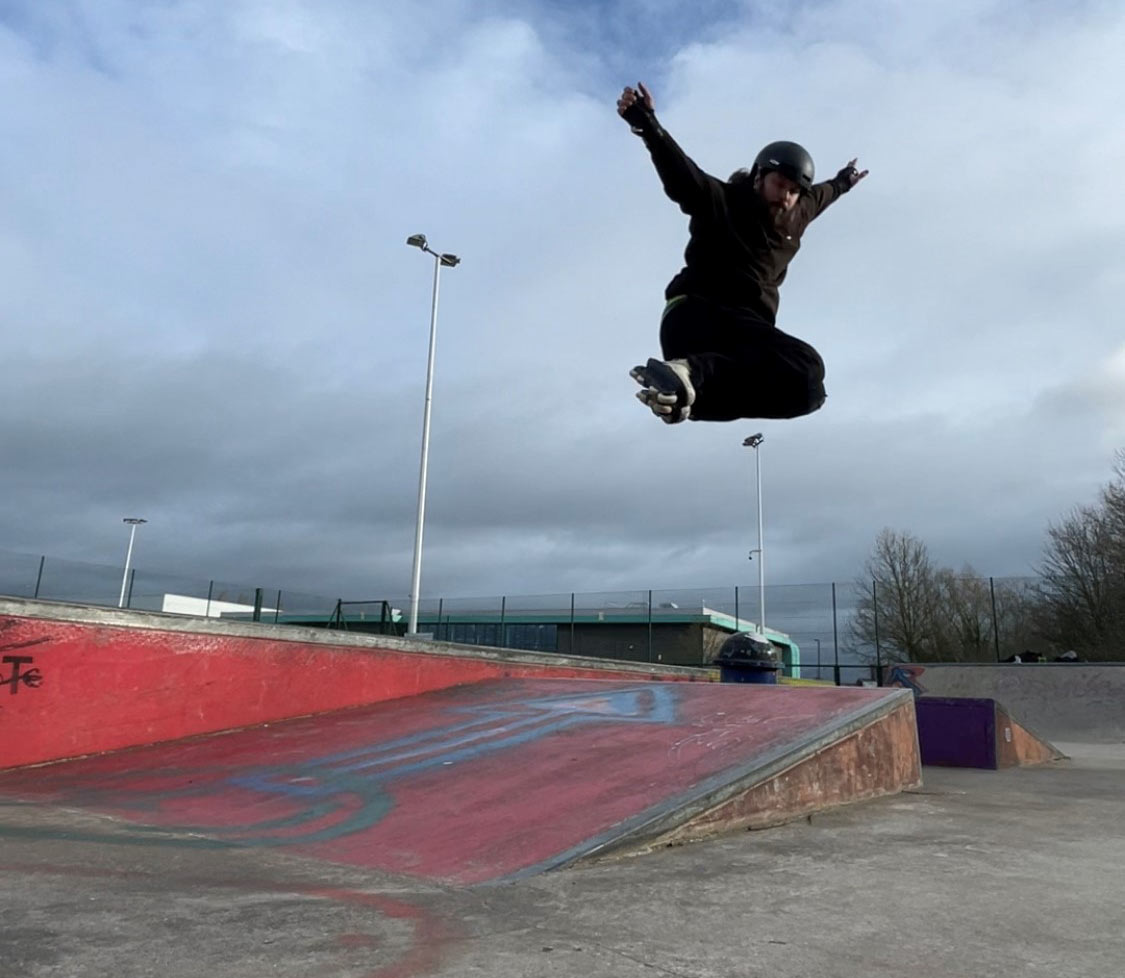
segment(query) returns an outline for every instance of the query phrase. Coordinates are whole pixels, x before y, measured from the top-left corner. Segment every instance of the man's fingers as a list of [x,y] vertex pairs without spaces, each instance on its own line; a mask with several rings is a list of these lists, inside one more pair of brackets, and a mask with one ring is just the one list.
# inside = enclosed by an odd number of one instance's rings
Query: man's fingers
[[620,102],[625,102],[626,105],[630,105],[639,99],[643,99],[647,108],[652,109],[652,97],[646,86],[639,81],[637,90],[627,85],[624,89]]
[[617,109],[620,116],[625,117],[627,111],[639,101],[650,111],[652,110],[652,101],[651,96],[644,84],[638,81],[638,91],[629,86],[625,86],[621,96],[617,102]]
[[844,172],[849,172],[850,179],[853,186],[868,175],[868,170],[859,171],[856,166],[858,158],[853,158],[844,166]]

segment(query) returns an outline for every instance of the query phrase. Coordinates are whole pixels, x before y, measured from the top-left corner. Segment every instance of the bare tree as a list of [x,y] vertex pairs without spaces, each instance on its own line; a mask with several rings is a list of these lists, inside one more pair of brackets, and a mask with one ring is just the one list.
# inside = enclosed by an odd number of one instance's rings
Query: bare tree
[[860,659],[876,660],[876,645],[883,661],[917,661],[980,662],[996,660],[998,648],[1002,658],[1037,643],[1033,613],[1040,595],[1024,581],[994,582],[966,564],[959,572],[934,564],[924,543],[908,533],[884,528],[855,585],[859,598],[850,625],[850,640]]
[[1058,523],[1049,527],[1040,572],[1042,579],[1036,622],[1044,637],[1058,647],[1075,649],[1085,656],[1096,659],[1119,658],[1125,648],[1125,453],[1117,452],[1114,479],[1102,490],[1099,505],[1078,507]]
[[958,574],[944,567],[935,573],[934,618],[931,624],[933,635],[933,658],[937,661],[985,661],[993,656],[994,646],[992,596],[988,579],[980,577],[971,566],[965,565]]
[[[1119,571],[1125,571],[1125,450],[1120,450],[1116,453],[1113,479],[1102,489],[1102,507],[1105,516],[1107,544],[1109,548],[1109,562]],[[1122,581],[1119,574],[1118,581]]]
[[1039,629],[1038,624],[1041,599],[1041,582],[1034,578],[1010,580],[997,580],[994,585],[998,640],[995,644],[999,646],[997,657],[1003,659],[1041,644],[1044,638]]
[[924,661],[932,658],[935,651],[933,628],[937,571],[923,542],[907,532],[883,528],[856,584],[859,600],[850,624],[851,635],[856,644],[873,649],[877,641],[885,660]]
[[1045,644],[1061,649],[1076,649],[1083,657],[1102,660],[1125,656],[1125,452],[1116,453],[1113,479],[1102,489],[1097,505],[1078,507],[1059,522],[1049,526],[1037,582],[996,582],[980,576],[967,564],[960,572],[934,565],[924,542],[907,532],[883,528],[855,586],[859,597],[849,628],[851,641],[862,658],[875,660],[877,648],[884,661],[986,661]]

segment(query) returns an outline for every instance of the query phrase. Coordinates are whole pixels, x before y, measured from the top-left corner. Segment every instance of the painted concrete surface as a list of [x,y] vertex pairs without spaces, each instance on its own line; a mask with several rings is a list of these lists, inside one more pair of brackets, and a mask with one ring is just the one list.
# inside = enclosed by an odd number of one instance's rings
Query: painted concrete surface
[[911,664],[894,666],[888,670],[887,682],[912,689],[919,695],[944,697],[990,698],[998,701],[1012,717],[1033,732],[1053,742],[1071,740],[1083,742],[1125,743],[1125,664],[1081,663],[1002,663],[992,665],[970,664]]
[[0,769],[78,756],[383,701],[492,678],[519,676],[609,678],[707,682],[712,678],[708,671],[441,644],[257,623],[238,623],[0,598]]
[[916,701],[917,723],[923,764],[991,769],[997,768],[997,733],[995,701],[990,699],[965,699],[931,697],[927,695]]
[[[572,680],[510,680],[480,683],[343,712],[0,774],[0,800],[17,805],[36,803],[114,818],[116,845],[171,846],[186,850],[278,848],[321,860],[447,883],[470,884],[516,877],[568,862],[658,823],[684,818],[709,805],[729,785],[748,784],[830,744],[839,736],[912,699],[898,690]],[[916,745],[911,731],[911,758],[916,766]]]
[[1043,763],[1061,758],[1062,754],[1048,742],[1030,732],[1023,726],[1012,719],[1008,712],[993,699],[969,698],[945,698],[926,695],[916,699],[917,724],[922,764],[933,765],[995,769],[1014,765]]
[[776,775],[762,779],[717,804],[713,804],[670,831],[659,835],[647,848],[663,844],[695,841],[740,829],[763,829],[838,806],[918,787],[923,782],[914,704],[906,697],[901,706],[845,736],[838,737],[795,764],[789,764]]
[[[219,978],[654,978],[863,978],[910,975],[919,978],[1011,978],[1015,975],[1048,975],[1052,978],[1105,978],[1122,974],[1125,828],[1121,813],[1125,746],[1062,744],[1072,761],[1000,771],[930,769],[924,789],[841,809],[786,826],[572,868],[486,888],[450,888],[354,867],[322,863],[280,849],[196,850],[114,843],[122,824],[76,810],[8,808],[3,822],[55,829],[55,837],[0,836],[0,972],[7,978]],[[96,827],[104,836],[97,845],[74,839]]]
[[1008,712],[998,705],[996,710],[997,722],[997,759],[999,767],[1040,764],[1065,759],[1066,755],[1054,744],[1032,732],[1012,718]]

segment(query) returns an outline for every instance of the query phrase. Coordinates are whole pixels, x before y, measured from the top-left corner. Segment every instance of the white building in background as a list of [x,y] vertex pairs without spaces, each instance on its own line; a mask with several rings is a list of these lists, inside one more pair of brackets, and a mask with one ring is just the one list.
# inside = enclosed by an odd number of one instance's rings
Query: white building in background
[[[161,610],[166,613],[205,617],[221,617],[225,614],[237,614],[241,615],[254,614],[254,605],[191,596],[165,593]],[[278,613],[278,609],[263,607],[261,613],[263,619],[271,618]]]

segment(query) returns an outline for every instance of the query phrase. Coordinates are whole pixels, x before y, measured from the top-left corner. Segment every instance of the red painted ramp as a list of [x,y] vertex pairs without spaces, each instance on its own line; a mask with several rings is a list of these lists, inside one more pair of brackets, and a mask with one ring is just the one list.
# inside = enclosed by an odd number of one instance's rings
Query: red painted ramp
[[[913,732],[913,700],[904,690],[566,680],[503,680],[485,682],[347,711],[0,774],[0,803],[40,803],[115,816],[105,834],[50,831],[26,824],[0,824],[0,834],[132,844],[195,847],[283,847],[306,857],[463,884],[523,876],[614,847],[635,846],[699,820],[708,823],[763,787],[788,777],[804,792],[803,809],[899,789],[917,778],[917,739],[903,731],[865,742],[887,722]],[[841,744],[850,741],[858,752],[846,771],[823,764]],[[841,778],[860,782],[860,790],[840,793]],[[799,790],[777,816],[791,815]]]

